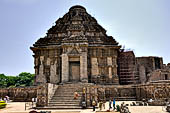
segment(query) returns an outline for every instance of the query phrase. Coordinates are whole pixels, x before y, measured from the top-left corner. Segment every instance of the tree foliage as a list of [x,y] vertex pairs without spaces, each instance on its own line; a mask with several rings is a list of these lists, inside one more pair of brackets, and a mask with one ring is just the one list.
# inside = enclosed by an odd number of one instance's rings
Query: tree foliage
[[30,73],[24,72],[21,73],[17,76],[7,76],[3,74],[0,74],[0,86],[1,88],[12,87],[25,86],[29,86],[33,85],[34,77],[35,75]]
[[7,87],[7,78],[4,74],[0,74],[0,87],[5,88],[3,87]]

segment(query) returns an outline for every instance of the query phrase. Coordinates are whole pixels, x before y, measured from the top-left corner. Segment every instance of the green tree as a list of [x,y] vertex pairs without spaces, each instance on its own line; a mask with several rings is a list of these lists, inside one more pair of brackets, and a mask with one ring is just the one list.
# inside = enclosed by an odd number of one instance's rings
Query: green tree
[[25,86],[29,86],[33,85],[33,83],[35,75],[30,73],[24,72],[21,73],[17,76],[7,76],[3,74],[0,74],[0,88],[11,87]]
[[30,73],[24,72],[23,72],[19,74],[20,75],[16,77],[18,78],[16,79],[18,84],[15,86],[19,86],[17,85],[22,86],[29,86],[33,85],[34,76],[35,75]]
[[17,80],[16,76],[6,76],[7,78],[7,87],[15,87],[16,85]]
[[0,88],[8,87],[7,86],[7,78],[4,74],[0,74]]

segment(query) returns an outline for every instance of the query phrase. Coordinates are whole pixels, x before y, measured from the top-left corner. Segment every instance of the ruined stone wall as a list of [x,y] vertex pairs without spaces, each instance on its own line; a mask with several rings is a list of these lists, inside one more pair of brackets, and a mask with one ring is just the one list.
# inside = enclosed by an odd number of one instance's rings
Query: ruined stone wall
[[138,81],[139,77],[137,76],[136,75],[136,69],[135,64],[136,66],[135,60],[135,56],[133,52],[134,51],[122,51],[119,53],[118,62],[118,68],[119,80],[120,84],[125,85],[129,84],[133,84],[138,83]]
[[97,47],[99,48],[89,48],[88,51],[88,63],[91,63],[89,64],[88,65],[88,75],[90,79],[90,82],[98,84],[118,84],[117,69],[117,62],[118,50],[113,48],[101,47]]
[[39,86],[25,87],[20,88],[22,87],[14,88],[1,88],[0,91],[0,98],[4,99],[6,97],[4,96],[9,96],[10,100],[14,101],[15,102],[32,102],[32,98],[37,98],[37,107],[40,107],[45,106],[49,103],[48,102],[50,99],[54,94],[58,87],[58,85],[54,84],[47,83]]
[[49,99],[48,94],[48,84],[44,84],[39,86],[38,85],[37,94],[37,101],[36,106],[38,107],[42,107],[47,106],[48,102],[48,97]]
[[36,75],[35,84],[46,83],[58,83],[60,82],[61,68],[61,62],[60,55],[61,50],[58,48],[56,49],[44,49],[46,50],[41,49],[35,52],[34,58],[35,62],[34,60],[35,66],[35,73]]
[[37,96],[37,89],[39,88],[35,87],[21,87],[17,88],[1,88],[0,91],[0,98],[2,98],[2,100],[5,96],[9,96],[10,100],[18,102],[28,102],[26,101],[31,102],[32,100],[32,98],[36,98]]
[[149,74],[149,77],[148,82],[156,81],[163,80],[170,80],[170,67],[168,65],[164,65],[162,69],[158,69],[153,71],[153,72]]
[[48,88],[48,102],[49,104],[49,100],[54,96],[55,92],[58,88],[58,85],[49,83],[47,84],[46,84]]
[[91,86],[86,86],[86,98],[87,106],[91,106],[92,101],[94,98],[96,102],[104,101],[104,102],[109,100],[110,99],[114,100],[113,99],[113,98],[117,100],[122,100],[120,99],[127,100],[130,98],[131,100],[131,98],[136,99],[136,91],[135,87],[134,87],[130,85],[123,86],[117,85],[119,86],[113,85],[89,85]]
[[147,84],[139,85],[136,86],[136,94],[137,100],[141,100],[143,99],[147,100],[151,99],[156,100],[161,100],[166,101],[164,100],[169,99],[170,95],[170,81],[162,81],[158,82],[152,82]]
[[139,81],[140,83],[144,83],[147,82],[149,77],[148,74],[152,72],[157,69],[162,69],[163,67],[163,62],[161,57],[136,57],[136,63],[137,75],[138,75],[140,80]]

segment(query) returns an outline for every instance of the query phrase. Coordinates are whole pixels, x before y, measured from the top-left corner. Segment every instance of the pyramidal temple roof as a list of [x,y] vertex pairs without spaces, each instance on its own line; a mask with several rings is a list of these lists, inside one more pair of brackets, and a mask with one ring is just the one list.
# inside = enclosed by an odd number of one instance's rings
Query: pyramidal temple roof
[[47,36],[43,38],[40,38],[34,45],[34,47],[48,46],[51,45],[60,45],[63,43],[80,43],[84,42],[88,43],[88,45],[110,45],[117,46],[118,44],[112,36],[107,36],[106,31],[102,26],[98,24],[96,19],[89,14],[88,14],[86,10],[83,6],[77,5],[76,6],[72,6],[69,10],[69,12],[65,14],[62,18],[60,18],[55,22],[56,24],[49,29],[47,33]]

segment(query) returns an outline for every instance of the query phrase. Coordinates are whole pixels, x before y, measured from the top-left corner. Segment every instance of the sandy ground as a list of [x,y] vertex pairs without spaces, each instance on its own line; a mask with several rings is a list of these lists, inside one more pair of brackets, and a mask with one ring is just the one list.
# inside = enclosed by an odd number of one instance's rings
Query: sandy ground
[[[0,113],[30,113],[28,112],[32,110],[33,109],[29,109],[28,106],[26,110],[25,109],[25,102],[11,102],[9,103],[8,103],[6,108],[4,109],[0,109]],[[168,113],[164,110],[166,109],[162,106],[129,106],[129,109],[131,113]],[[60,110],[49,110],[53,112],[51,113],[90,113],[92,112],[95,113],[91,110],[93,109],[84,109],[86,110],[80,109],[64,109]],[[105,109],[102,109],[102,113],[105,113],[103,112],[109,109],[109,105],[108,101],[105,105]],[[129,104],[133,102],[131,101],[126,101],[125,104]],[[100,110],[98,109],[96,109],[96,113],[100,113]],[[122,102],[120,101],[115,103],[120,105]],[[47,110],[37,110],[40,111],[49,111]],[[114,113],[114,111],[111,112]],[[117,111],[116,113],[118,113]]]

